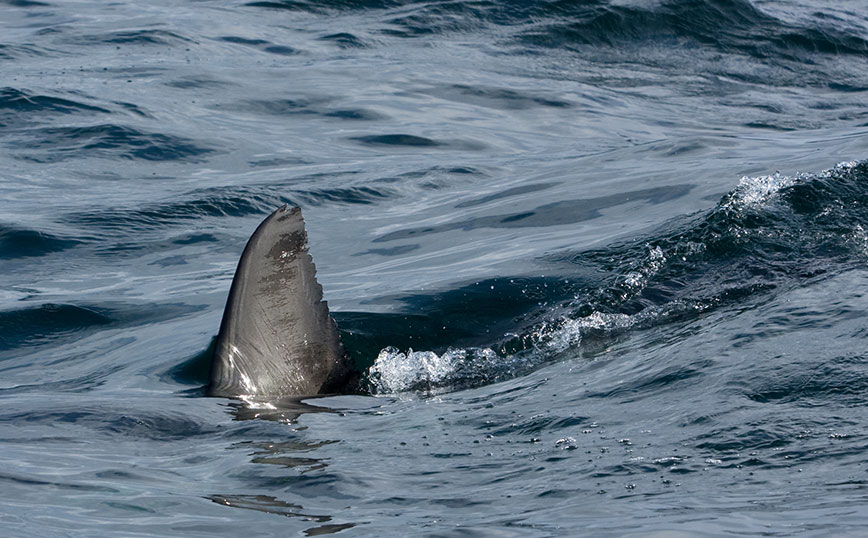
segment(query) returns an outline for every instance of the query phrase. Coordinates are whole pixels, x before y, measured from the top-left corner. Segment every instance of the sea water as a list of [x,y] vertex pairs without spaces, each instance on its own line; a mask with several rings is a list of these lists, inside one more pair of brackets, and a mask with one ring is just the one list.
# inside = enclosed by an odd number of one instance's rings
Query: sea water
[[[868,3],[842,0],[514,1],[70,1],[4,0],[0,5],[0,531],[2,536],[602,536],[861,536],[868,525],[868,327]],[[272,410],[204,396],[210,348],[244,241],[267,214],[283,203],[302,205],[320,281],[347,346],[365,377],[364,393],[322,398]]]

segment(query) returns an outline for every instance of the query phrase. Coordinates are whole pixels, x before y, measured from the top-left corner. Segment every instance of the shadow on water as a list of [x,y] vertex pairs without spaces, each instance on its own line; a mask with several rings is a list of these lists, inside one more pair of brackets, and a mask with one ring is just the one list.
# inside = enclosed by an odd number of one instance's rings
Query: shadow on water
[[164,373],[160,378],[164,381],[168,381],[190,386],[197,386],[183,392],[191,396],[204,396],[206,385],[209,379],[210,365],[215,351],[217,338],[215,334],[210,341],[207,347],[202,351],[174,366]]

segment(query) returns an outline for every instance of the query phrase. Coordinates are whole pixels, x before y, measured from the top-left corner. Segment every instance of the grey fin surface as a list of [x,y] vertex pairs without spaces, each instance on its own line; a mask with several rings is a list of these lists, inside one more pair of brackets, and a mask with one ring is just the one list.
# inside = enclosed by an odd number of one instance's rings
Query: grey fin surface
[[211,366],[208,396],[274,398],[339,392],[353,374],[353,366],[341,342],[335,321],[331,317],[320,286],[316,279],[316,269],[308,249],[303,217],[300,208],[284,205],[265,219],[254,232],[244,249],[233,280],[216,343]]

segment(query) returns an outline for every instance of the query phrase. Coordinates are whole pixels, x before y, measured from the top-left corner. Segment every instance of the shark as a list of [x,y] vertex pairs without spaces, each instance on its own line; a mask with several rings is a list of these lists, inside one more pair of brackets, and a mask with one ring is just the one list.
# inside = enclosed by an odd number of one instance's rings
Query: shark
[[300,208],[283,205],[265,218],[252,234],[243,251],[232,282],[212,357],[207,396],[249,400],[273,400],[332,394],[347,393],[359,375],[350,356],[342,344],[337,324],[330,314],[327,302],[323,300],[323,290],[316,278],[316,268],[309,251],[304,219]]

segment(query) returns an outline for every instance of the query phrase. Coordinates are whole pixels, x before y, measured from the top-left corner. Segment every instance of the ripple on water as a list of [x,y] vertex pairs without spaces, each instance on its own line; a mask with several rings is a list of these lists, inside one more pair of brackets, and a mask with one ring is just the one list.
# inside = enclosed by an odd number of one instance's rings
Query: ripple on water
[[112,237],[119,233],[137,235],[145,231],[156,231],[208,217],[244,217],[254,215],[264,215],[284,204],[293,204],[293,201],[279,193],[286,192],[278,186],[220,187],[193,190],[184,196],[175,197],[172,201],[158,202],[133,208],[100,208],[67,214],[60,219],[64,224],[85,228],[89,231],[99,231],[110,233]]
[[826,406],[833,403],[838,405],[853,406],[861,406],[868,387],[868,376],[865,372],[866,357],[859,355],[847,355],[832,358],[824,361],[820,365],[796,364],[791,368],[778,370],[760,375],[755,375],[743,381],[745,395],[755,402],[777,404],[781,405],[790,404],[807,407]]
[[109,327],[133,327],[175,318],[202,310],[204,306],[172,303],[137,305],[86,305],[46,303],[34,306],[26,306],[0,312],[0,350],[12,350],[55,343],[62,339],[74,340],[88,334],[99,332]]
[[348,49],[359,48],[365,48],[369,46],[364,40],[353,34],[346,32],[339,32],[341,33],[336,33],[324,35],[319,38],[322,41],[333,43],[342,48]]
[[[555,47],[593,45],[607,45],[687,39],[726,51],[735,49],[757,58],[779,57],[785,59],[800,59],[808,53],[848,54],[863,55],[868,51],[868,40],[845,29],[830,26],[790,23],[772,16],[744,0],[738,0],[722,4],[700,1],[644,6],[621,5],[593,6],[578,5],[566,12],[563,17],[520,34],[523,41],[539,46]],[[727,32],[721,33],[719,28],[727,28]]]
[[33,114],[62,114],[85,113],[111,113],[107,109],[62,97],[40,94],[10,87],[0,88],[0,113],[4,114],[2,118],[6,121],[15,118],[20,118],[20,113]]
[[9,147],[20,151],[14,155],[19,159],[40,163],[53,163],[75,158],[84,159],[96,156],[109,159],[119,158],[149,161],[198,161],[202,157],[214,152],[214,149],[201,146],[193,140],[183,137],[144,131],[128,126],[113,124],[102,124],[82,127],[57,127],[34,129],[23,132],[20,140],[9,143]]
[[572,224],[599,217],[602,210],[642,199],[652,204],[659,204],[686,196],[694,188],[690,183],[625,192],[593,198],[567,200],[541,205],[530,211],[524,211],[517,213],[478,217],[434,226],[398,230],[375,238],[373,242],[384,242],[402,239],[415,238],[420,236],[454,230],[471,230],[479,228],[504,228],[547,227],[566,224]]
[[43,256],[51,253],[63,251],[74,247],[82,243],[80,240],[69,237],[64,237],[42,231],[22,228],[14,226],[0,224],[0,259],[11,259]]
[[442,99],[479,106],[503,110],[523,110],[540,107],[563,109],[573,106],[571,102],[561,99],[537,95],[532,92],[526,92],[505,88],[453,84],[453,85],[436,86],[421,92]]
[[77,44],[100,46],[105,46],[106,44],[123,45],[140,45],[149,46],[160,45],[164,46],[183,45],[191,42],[192,40],[172,31],[157,29],[143,29],[139,30],[127,30],[95,35],[80,36],[70,40]]
[[466,151],[480,151],[486,148],[485,144],[476,141],[455,139],[456,140],[435,139],[409,134],[398,133],[394,134],[368,135],[363,136],[351,137],[349,139],[369,147],[390,148],[397,150],[404,148],[413,148],[418,149],[431,148],[452,149]]
[[302,97],[290,99],[252,100],[232,105],[220,105],[221,110],[236,108],[243,111],[258,114],[270,118],[276,116],[311,116],[352,121],[370,121],[387,119],[386,115],[369,109],[337,106],[329,105],[336,99],[324,96]]

